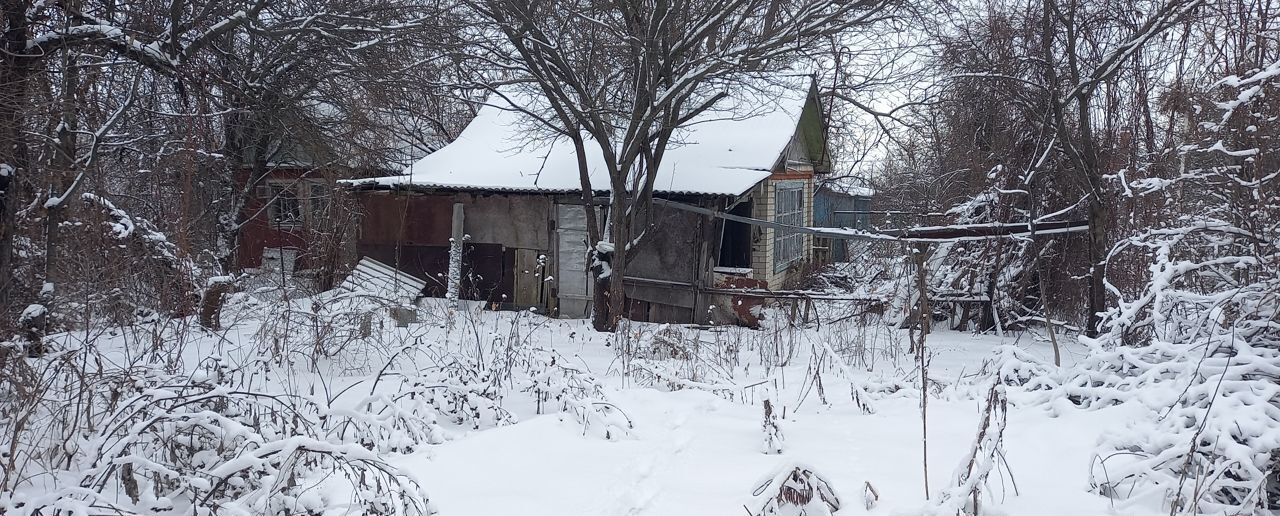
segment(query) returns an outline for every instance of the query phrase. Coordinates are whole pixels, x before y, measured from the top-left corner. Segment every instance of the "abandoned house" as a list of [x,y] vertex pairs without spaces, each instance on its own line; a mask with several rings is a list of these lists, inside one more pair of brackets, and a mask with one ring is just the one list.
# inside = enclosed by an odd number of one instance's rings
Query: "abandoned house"
[[242,271],[277,271],[313,279],[320,290],[329,288],[339,274],[347,272],[354,260],[353,240],[357,229],[352,207],[343,189],[337,188],[337,181],[385,176],[400,170],[426,152],[443,144],[435,129],[424,130],[421,121],[391,116],[384,119],[352,121],[344,115],[321,107],[318,114],[331,124],[324,130],[315,129],[312,122],[293,122],[291,117],[278,122],[283,126],[270,129],[266,138],[256,132],[240,136],[261,144],[262,157],[258,159],[256,146],[244,150],[235,173],[228,202],[240,202],[240,223],[235,242],[233,267]]
[[[733,106],[702,114],[676,133],[655,179],[655,197],[669,202],[655,203],[644,242],[629,265],[625,282],[628,308],[632,320],[681,323],[732,323],[749,317],[730,289],[780,289],[796,284],[814,263],[813,239],[808,235],[731,221],[705,214],[709,210],[799,226],[812,226],[815,178],[829,171],[822,109],[811,77],[791,79],[788,87],[770,86],[737,98]],[[363,212],[356,252],[428,281],[425,296],[443,297],[455,203],[460,205],[465,238],[461,296],[502,309],[534,309],[560,317],[588,317],[592,290],[588,263],[586,222],[575,152],[568,140],[549,138],[520,111],[486,104],[456,140],[416,162],[401,175],[349,182]],[[607,202],[608,179],[597,149],[588,160],[594,194],[601,203]],[[688,205],[704,209],[704,214],[687,210]]]
[[284,270],[291,273],[297,268],[308,268],[316,258],[313,252],[316,229],[327,223],[331,194],[331,180],[306,166],[277,166],[272,168],[254,188],[253,194],[246,199],[244,210],[246,217],[237,250],[237,265],[242,268],[259,267]]

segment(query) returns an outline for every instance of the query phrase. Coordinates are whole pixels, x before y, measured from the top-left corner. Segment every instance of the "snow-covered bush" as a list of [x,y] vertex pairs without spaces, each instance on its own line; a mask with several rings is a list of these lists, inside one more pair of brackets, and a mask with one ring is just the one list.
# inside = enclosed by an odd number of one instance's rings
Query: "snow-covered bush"
[[1050,364],[1046,364],[1018,346],[1005,344],[996,348],[991,356],[983,361],[978,374],[979,378],[994,378],[997,383],[1007,386],[1014,386],[1030,391],[1054,389],[1058,386],[1059,371]]
[[1003,449],[1003,437],[1006,424],[1008,406],[1003,385],[998,377],[988,391],[983,412],[974,441],[969,452],[954,472],[951,485],[944,489],[922,513],[940,516],[962,515],[983,515],[982,505],[989,475],[1004,464]]
[[1277,473],[1276,454],[1280,444],[1280,349],[1253,345],[1231,329],[1222,329],[1213,321],[1202,336],[1179,342],[1157,342],[1141,347],[1099,351],[1084,365],[1085,372],[1064,387],[1064,392],[1077,403],[1093,406],[1135,400],[1151,408],[1151,416],[1124,430],[1106,435],[1092,471],[1095,489],[1106,495],[1139,497],[1153,492],[1166,498],[1179,514],[1253,513],[1264,507],[1275,507],[1277,500],[1273,487]]
[[620,408],[608,400],[603,384],[593,374],[568,364],[563,356],[551,351],[539,349],[534,351],[528,367],[528,379],[522,389],[534,395],[537,413],[558,411],[563,419],[571,417],[582,426],[584,435],[590,435],[608,440],[630,437],[635,424]]
[[615,336],[623,374],[638,384],[670,390],[694,389],[707,391],[729,400],[739,399],[743,389],[734,383],[735,370],[741,363],[744,351],[756,349],[772,338],[762,332],[740,328],[719,328],[712,331],[668,325],[635,324],[628,326],[625,334]]
[[[387,412],[396,400],[367,401],[362,406],[382,406],[375,413],[338,409],[327,399],[261,387],[271,360],[252,360],[240,367],[213,356],[192,373],[173,372],[145,363],[126,369],[80,369],[74,380],[95,382],[87,392],[72,390],[65,371],[50,367],[34,370],[52,399],[71,394],[72,411],[53,405],[33,408],[33,423],[25,428],[5,427],[30,460],[6,474],[4,491],[0,493],[0,509],[9,514],[79,513],[146,514],[169,511],[194,514],[318,514],[335,507],[348,507],[359,513],[419,515],[433,512],[421,487],[379,457],[380,445],[405,441],[403,419]],[[42,360],[52,362],[77,353],[63,352]]]
[[369,449],[374,449],[381,453],[410,453],[423,444],[442,444],[446,439],[446,432],[437,422],[437,410],[431,403],[433,392],[439,386],[430,384],[422,378],[411,378],[401,377],[398,386],[390,392],[378,392],[375,384],[368,396],[353,405],[353,409],[329,409],[327,418],[332,418],[326,428],[328,435],[333,436],[344,442],[355,442]]
[[476,357],[464,355],[452,355],[438,367],[423,372],[424,381],[435,383],[426,393],[427,401],[455,424],[468,426],[477,430],[486,425],[498,426],[515,423],[518,418],[502,406],[505,392],[500,382],[500,373]]
[[397,355],[407,343],[403,336],[387,334],[381,330],[393,324],[388,318],[389,310],[399,303],[378,296],[332,292],[307,298],[263,299],[258,295],[239,296],[227,306],[229,312],[258,324],[254,339],[261,351],[281,362],[305,364],[315,369],[320,361],[332,361],[347,371],[369,373]]
[[193,313],[207,268],[196,263],[153,222],[123,209],[106,197],[91,193],[83,193],[73,198],[53,198],[60,210],[57,218],[64,218],[55,232],[44,231],[17,239],[15,256],[20,257],[15,273],[14,295],[30,303],[22,317],[23,329],[37,329],[28,339],[35,341],[42,335],[73,329],[81,330],[156,321],[169,316],[181,316]]
[[1187,166],[1177,177],[1142,179],[1125,186],[1139,196],[1164,196],[1167,204],[1181,203],[1180,209],[1163,224],[1121,241],[1112,252],[1113,258],[1126,254],[1149,258],[1148,283],[1133,293],[1108,284],[1118,303],[1105,316],[1104,332],[1091,343],[1094,349],[1077,376],[1065,382],[1061,391],[1080,406],[1099,406],[1136,400],[1150,408],[1151,416],[1105,438],[1094,466],[1094,483],[1098,491],[1113,496],[1162,496],[1171,514],[1257,514],[1279,505],[1277,453],[1280,448],[1280,276],[1280,149],[1269,136],[1280,130],[1280,61],[1240,77],[1229,77],[1219,84],[1235,97],[1219,104],[1221,119],[1201,124],[1207,134],[1204,144],[1184,149]]

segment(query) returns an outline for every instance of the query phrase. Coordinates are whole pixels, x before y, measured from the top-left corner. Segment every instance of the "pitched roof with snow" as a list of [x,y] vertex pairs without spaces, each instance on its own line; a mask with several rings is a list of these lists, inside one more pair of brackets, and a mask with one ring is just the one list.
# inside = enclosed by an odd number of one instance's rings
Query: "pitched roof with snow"
[[[769,175],[793,137],[810,91],[809,79],[788,81],[790,85],[753,88],[752,93],[724,101],[713,110],[703,113],[675,133],[667,149],[654,184],[655,192],[740,196]],[[558,193],[580,191],[581,187],[575,152],[568,138],[551,138],[535,124],[532,117],[513,108],[508,101],[492,97],[456,140],[413,164],[402,175],[355,181],[359,185],[390,187],[414,186],[464,190]],[[609,190],[608,174],[598,146],[588,138],[587,145],[590,184],[595,191]]]

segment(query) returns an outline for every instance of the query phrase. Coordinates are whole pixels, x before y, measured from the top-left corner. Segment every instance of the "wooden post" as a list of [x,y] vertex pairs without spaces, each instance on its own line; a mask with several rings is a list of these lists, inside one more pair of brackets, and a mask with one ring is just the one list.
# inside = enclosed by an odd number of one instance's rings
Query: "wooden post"
[[462,203],[455,203],[453,207],[452,224],[452,235],[450,239],[450,248],[446,298],[455,310],[458,306],[460,290],[463,243],[465,236],[463,232],[464,220],[464,211]]
[[927,266],[929,247],[929,243],[917,243],[915,251],[917,282],[919,319],[921,335],[926,335],[930,333],[932,320],[931,308],[928,297]]

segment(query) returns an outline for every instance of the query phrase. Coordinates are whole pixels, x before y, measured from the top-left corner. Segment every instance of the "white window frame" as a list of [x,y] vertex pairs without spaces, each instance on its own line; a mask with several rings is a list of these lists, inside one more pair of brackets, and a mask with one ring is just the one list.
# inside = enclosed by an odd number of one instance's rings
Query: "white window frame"
[[[797,180],[774,182],[773,217],[774,222],[802,227],[806,225],[805,181]],[[773,232],[773,266],[775,273],[780,273],[804,259],[804,234],[799,232],[786,231],[775,228]]]
[[[289,229],[301,227],[306,223],[317,224],[321,222],[328,209],[328,203],[332,194],[328,184],[322,180],[295,179],[297,180],[270,180],[260,187],[260,197],[266,205],[265,212],[269,226]],[[282,195],[286,192],[290,192],[294,203],[294,216],[287,219],[282,218],[280,212],[281,205],[289,198]],[[317,190],[321,190],[323,194],[317,196]]]

